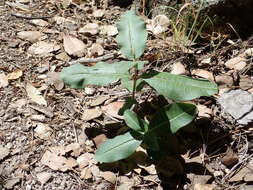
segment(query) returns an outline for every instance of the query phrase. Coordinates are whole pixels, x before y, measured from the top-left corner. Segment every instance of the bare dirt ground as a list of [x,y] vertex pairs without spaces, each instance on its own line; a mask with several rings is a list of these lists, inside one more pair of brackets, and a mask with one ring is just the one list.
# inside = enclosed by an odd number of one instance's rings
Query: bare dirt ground
[[[117,113],[125,97],[130,96],[129,92],[119,87],[117,83],[104,87],[98,87],[90,86],[84,90],[71,89],[63,84],[59,79],[57,73],[64,67],[69,65],[69,61],[77,60],[79,56],[71,56],[66,54],[63,42],[63,36],[69,34],[76,37],[85,44],[85,51],[80,57],[95,58],[114,53],[107,62],[113,62],[121,59],[115,40],[114,28],[102,33],[102,25],[114,26],[120,16],[128,8],[121,8],[113,5],[85,2],[80,4],[74,3],[65,6],[58,1],[26,1],[29,3],[14,4],[14,1],[0,1],[0,189],[31,190],[43,189],[47,190],[108,189],[194,189],[198,190],[219,189],[253,189],[253,161],[252,157],[253,145],[252,124],[238,127],[235,121],[222,113],[216,101],[225,89],[241,89],[253,94],[252,69],[253,53],[245,55],[245,51],[252,47],[251,40],[227,42],[214,52],[199,48],[193,49],[191,53],[186,53],[181,50],[171,50],[170,43],[163,39],[154,35],[150,35],[148,47],[143,59],[148,61],[157,69],[170,72],[175,64],[180,63],[185,69],[182,74],[202,77],[217,81],[220,88],[220,94],[210,98],[200,98],[194,102],[201,108],[198,116],[208,118],[198,123],[201,132],[197,135],[193,133],[183,133],[178,135],[185,140],[188,150],[181,158],[172,157],[156,167],[152,164],[140,164],[147,156],[141,150],[129,159],[112,164],[99,164],[93,159],[96,148],[104,139],[112,137],[118,129],[125,126],[122,119]],[[158,101],[159,97],[148,88],[138,96],[149,98],[151,102]],[[33,44],[43,41],[54,44],[54,50],[46,52],[53,46],[40,47],[36,50],[30,49]],[[87,29],[83,34],[79,29],[89,23],[98,23],[98,28]],[[37,38],[34,33],[22,38],[18,33],[23,31],[40,31]],[[237,60],[228,66],[224,64],[236,56]],[[102,16],[94,13],[95,9],[102,10]],[[34,51],[44,51],[47,53],[38,53]],[[87,63],[92,65],[96,63],[91,61]],[[70,19],[61,21],[60,19]]]

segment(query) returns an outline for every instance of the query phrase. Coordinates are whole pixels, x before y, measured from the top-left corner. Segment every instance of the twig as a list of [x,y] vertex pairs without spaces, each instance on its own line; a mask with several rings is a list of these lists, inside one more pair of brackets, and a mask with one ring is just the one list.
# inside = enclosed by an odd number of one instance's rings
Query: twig
[[70,65],[78,63],[94,63],[98,62],[103,61],[114,58],[115,56],[115,54],[111,53],[112,54],[108,54],[100,57],[94,58],[81,58],[77,60],[69,62]]
[[48,20],[50,18],[52,18],[52,16],[28,16],[17,13],[11,13],[11,16],[13,16],[17,18],[31,20],[37,19]]

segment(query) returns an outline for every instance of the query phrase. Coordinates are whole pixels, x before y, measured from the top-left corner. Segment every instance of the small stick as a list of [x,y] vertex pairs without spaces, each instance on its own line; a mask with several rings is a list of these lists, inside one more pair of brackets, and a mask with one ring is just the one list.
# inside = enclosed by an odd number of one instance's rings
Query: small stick
[[17,18],[30,20],[39,19],[46,20],[50,18],[52,18],[52,16],[36,16],[38,17],[34,16],[28,16],[17,13],[11,13],[11,16],[13,16]]
[[81,58],[77,60],[69,62],[70,65],[78,63],[94,63],[98,62],[103,61],[114,58],[115,56],[113,53],[112,54],[108,54],[100,57],[94,58]]

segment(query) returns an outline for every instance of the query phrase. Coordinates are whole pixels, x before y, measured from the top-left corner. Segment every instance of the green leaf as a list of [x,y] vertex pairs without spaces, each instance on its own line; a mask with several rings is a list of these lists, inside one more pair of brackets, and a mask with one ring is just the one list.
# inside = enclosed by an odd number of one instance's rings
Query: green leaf
[[169,119],[170,117],[170,129],[172,133],[175,133],[180,129],[190,123],[194,120],[197,114],[197,108],[195,105],[186,103],[174,103],[164,107],[163,111],[165,111],[168,116]]
[[155,114],[150,123],[150,124],[149,128],[152,130],[156,129],[160,127],[164,127],[169,129],[172,134],[176,133],[177,131],[191,122],[195,119],[197,113],[197,109],[195,105],[186,103],[174,103],[164,107],[159,111]]
[[185,76],[179,75],[169,74],[171,73],[160,72],[162,73],[158,73],[154,74],[154,72],[151,77],[144,79],[147,83],[151,86],[159,93],[173,100],[180,101],[187,100],[191,100],[197,98],[201,96],[209,96],[214,94],[218,92],[218,88],[216,84],[205,79],[196,79]]
[[129,10],[131,11],[127,11],[124,15],[122,15],[120,20],[117,26],[119,33],[116,39],[117,42],[120,47],[120,50],[124,56],[125,56],[130,60],[135,60],[139,58],[143,53],[145,49],[148,33],[147,33],[144,21],[139,17],[136,15],[134,10]]
[[147,125],[147,124],[144,120],[140,119],[136,113],[130,110],[126,110],[123,115],[124,117],[125,123],[126,121],[127,126],[136,131],[140,132],[144,132]]
[[142,67],[145,62],[141,62],[121,61],[123,62],[119,62],[112,64],[110,64],[102,62],[97,63],[95,66],[90,67],[81,65],[82,64],[76,64],[63,69],[60,75],[64,82],[64,83],[68,84],[71,88],[84,88],[86,84],[87,86],[88,84],[99,85],[106,85],[112,82],[117,80],[126,78],[128,79],[130,78],[129,69],[138,63],[138,67]]
[[110,139],[109,139],[100,146],[97,150],[95,155],[95,159],[100,162],[108,163],[120,160],[126,158],[132,154],[142,142],[142,140],[139,140],[134,137],[133,138],[133,133],[129,132],[126,133],[115,137],[116,138]]

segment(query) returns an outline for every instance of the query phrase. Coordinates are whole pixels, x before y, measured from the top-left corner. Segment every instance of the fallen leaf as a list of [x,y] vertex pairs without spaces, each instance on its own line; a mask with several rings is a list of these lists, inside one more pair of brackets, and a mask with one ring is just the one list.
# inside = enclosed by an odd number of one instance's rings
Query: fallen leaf
[[45,184],[52,176],[52,174],[47,172],[40,172],[42,173],[38,173],[36,176],[38,180],[41,184]]
[[123,119],[123,116],[121,116],[118,114],[120,109],[123,107],[124,103],[125,102],[120,101],[116,101],[116,102],[111,103],[105,106],[103,106],[101,107],[102,111],[111,116],[119,119]]
[[104,25],[100,27],[100,34],[104,35],[113,36],[117,35],[118,33],[117,27],[112,25]]
[[50,139],[52,134],[53,134],[53,130],[45,124],[39,123],[38,123],[36,128],[34,129],[35,133],[35,136],[39,137],[39,138],[44,140],[48,140]]
[[168,28],[171,22],[169,18],[165,15],[158,15],[150,21],[151,22],[147,24],[147,30],[151,31],[153,34],[157,35],[162,33],[166,31]]
[[38,55],[46,55],[52,52],[56,51],[60,49],[60,46],[54,43],[50,43],[42,41],[38,41],[40,42],[37,42],[32,45],[28,48],[28,52],[31,54]]
[[84,55],[86,47],[84,43],[80,40],[75,37],[73,37],[69,35],[65,35],[63,38],[63,42],[64,50],[70,55],[76,56],[80,57]]
[[7,179],[4,184],[4,187],[7,189],[13,189],[13,188],[16,184],[20,182],[20,178],[16,177],[18,178],[15,178]]
[[8,148],[1,146],[0,147],[0,161],[1,161],[10,154],[10,150]]
[[79,33],[81,33],[91,35],[95,35],[99,32],[99,28],[98,24],[94,23],[89,23],[87,24],[81,28],[79,29]]
[[96,147],[99,147],[101,143],[102,144],[106,139],[107,141],[107,137],[103,134],[101,134],[99,135],[94,138],[93,137],[94,144],[95,142]]
[[81,119],[85,121],[87,121],[100,117],[102,115],[102,111],[98,108],[93,108],[95,109],[87,109],[83,110],[83,113]]
[[225,66],[230,69],[234,69],[239,71],[243,69],[247,64],[246,62],[246,58],[242,57],[238,57],[240,56],[236,57],[235,57],[229,60],[225,63]]
[[90,47],[88,53],[89,51],[89,56],[96,56],[94,57],[100,56],[104,54],[104,49],[100,44],[96,43],[95,43]]
[[98,9],[93,12],[93,16],[96,18],[100,18],[104,16],[105,12],[106,11],[102,9]]
[[245,57],[252,57],[253,55],[253,48],[250,48],[246,50],[245,51],[243,54]]
[[68,170],[71,170],[78,164],[74,161],[76,160],[71,159],[69,160],[62,156],[59,156],[53,152],[51,152],[47,150],[44,154],[41,160],[41,162],[42,164],[47,166],[54,170],[59,170],[64,172]]
[[0,88],[5,87],[7,87],[9,85],[8,78],[4,73],[1,73],[0,76]]
[[212,114],[212,109],[211,109],[204,105],[199,104],[198,106],[197,104],[198,112],[198,116],[200,117],[211,118]]
[[7,75],[8,80],[14,80],[19,78],[23,75],[23,71],[21,70],[17,70]]
[[90,104],[90,106],[93,106],[91,107],[96,106],[103,104],[107,99],[108,101],[109,97],[109,96],[101,96],[97,97],[93,100],[92,101]]
[[115,184],[117,180],[117,176],[112,172],[108,171],[104,172],[101,172],[101,176],[107,181],[113,184]]
[[49,72],[47,75],[49,84],[54,85],[54,87],[58,90],[62,90],[64,86],[64,83],[60,77],[60,74],[56,72]]
[[171,74],[182,75],[186,74],[186,70],[184,65],[180,62],[177,62],[173,64],[172,67]]
[[195,69],[197,70],[193,70],[192,73],[193,74],[200,77],[207,79],[211,81],[214,81],[214,78],[213,73],[210,72],[202,69]]
[[85,180],[92,178],[92,175],[90,167],[86,167],[82,169],[80,178],[83,179],[87,179]]
[[208,184],[195,184],[194,186],[194,190],[218,190],[214,185]]
[[229,147],[227,147],[227,150],[224,157],[223,156],[221,160],[222,164],[223,164],[228,167],[230,167],[237,163],[238,161],[238,155]]
[[71,59],[67,54],[66,52],[61,52],[61,53],[56,55],[55,58],[59,60],[61,60],[65,62],[67,62],[71,60]]
[[46,101],[39,91],[40,90],[38,90],[33,86],[29,83],[27,83],[26,87],[26,91],[29,98],[33,101],[40,105],[43,105],[47,106],[47,102]]
[[42,33],[38,31],[22,31],[17,33],[17,37],[23,40],[26,40],[31,42],[35,42],[39,40],[42,36]]
[[45,27],[49,25],[50,24],[46,21],[41,19],[34,19],[30,21],[31,23],[38,26]]

